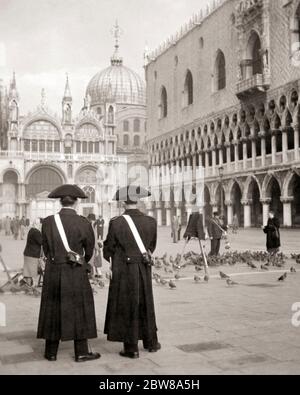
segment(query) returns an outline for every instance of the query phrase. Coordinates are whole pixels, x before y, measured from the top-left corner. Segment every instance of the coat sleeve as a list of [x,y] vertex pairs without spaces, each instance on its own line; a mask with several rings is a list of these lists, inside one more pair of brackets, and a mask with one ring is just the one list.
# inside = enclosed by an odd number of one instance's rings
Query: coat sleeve
[[110,258],[112,258],[115,252],[117,242],[116,239],[113,225],[112,221],[110,221],[109,226],[107,237],[104,243],[103,254],[105,260],[109,262],[110,260]]
[[84,244],[85,256],[86,261],[89,262],[91,259],[93,255],[95,246],[95,236],[94,231],[91,224],[89,222],[87,225],[87,232]]
[[210,238],[213,237],[213,225],[211,221],[212,220],[209,220],[207,226],[207,228],[208,234]]
[[50,250],[46,234],[47,225],[47,221],[45,220],[42,225],[42,246],[45,257],[47,257],[49,253],[49,249]]
[[153,220],[153,235],[150,245],[149,244],[149,249],[151,252],[152,254],[155,251],[157,243],[157,225],[156,220]]

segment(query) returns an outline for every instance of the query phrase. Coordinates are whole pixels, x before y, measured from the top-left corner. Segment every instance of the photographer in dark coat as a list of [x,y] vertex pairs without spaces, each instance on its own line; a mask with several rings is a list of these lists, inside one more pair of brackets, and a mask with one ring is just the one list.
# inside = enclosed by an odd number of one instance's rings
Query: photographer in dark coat
[[211,240],[211,251],[209,255],[212,256],[218,256],[220,252],[221,242],[222,237],[227,234],[226,233],[228,229],[228,227],[221,222],[219,214],[220,213],[216,211],[215,213],[214,211],[213,218],[208,219],[208,224],[207,228],[209,236]]
[[[124,349],[120,354],[121,356],[134,359],[139,357],[138,342],[143,339],[144,348],[151,352],[157,352],[162,346],[158,343],[152,284],[152,266],[146,263],[129,226],[125,218],[121,216],[110,220],[108,235],[104,245],[104,258],[112,263],[112,277],[110,285],[104,333],[108,335],[108,341],[124,343]],[[133,186],[118,190],[114,200],[125,202],[125,215],[130,216],[135,225],[147,251],[155,252],[157,239],[157,225],[155,219],[145,215],[136,208],[138,199],[150,196],[149,192],[139,187]]]
[[263,228],[264,233],[267,235],[267,251],[272,255],[274,255],[279,252],[279,248],[281,247],[280,233],[279,228],[280,230],[280,222],[278,218],[276,218],[274,211],[270,211],[267,226]]
[[63,207],[59,214],[70,249],[84,258],[85,264],[71,263],[56,224],[54,216],[50,216],[43,221],[42,229],[43,249],[46,259],[46,263],[37,337],[46,340],[45,358],[51,361],[56,361],[59,342],[74,340],[75,356],[75,362],[82,362],[99,359],[101,354],[89,352],[87,339],[97,338],[97,334],[93,294],[88,278],[87,265],[93,254],[95,243],[94,232],[88,220],[76,214],[75,208],[78,198],[85,199],[85,195],[81,189],[74,185],[65,185],[58,188],[50,194],[48,198],[59,198]]

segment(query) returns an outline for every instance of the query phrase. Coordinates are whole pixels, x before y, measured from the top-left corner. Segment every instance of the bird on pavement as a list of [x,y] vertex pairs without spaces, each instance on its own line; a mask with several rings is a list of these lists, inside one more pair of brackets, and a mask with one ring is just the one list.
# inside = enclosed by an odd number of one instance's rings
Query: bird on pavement
[[200,276],[196,275],[194,277],[194,281],[197,283],[201,282],[201,280]]
[[293,267],[291,267],[290,272],[294,274],[297,273],[296,269]]
[[269,271],[269,269],[267,265],[261,265],[261,270],[265,271]]
[[179,273],[176,273],[175,275],[175,279],[178,280],[180,280],[181,276],[180,277]]
[[204,280],[204,281],[208,283],[209,281],[209,275],[205,275]]
[[285,273],[285,274],[281,276],[278,280],[280,282],[284,282],[285,281],[287,277],[287,273]]
[[161,285],[165,286],[167,284],[167,280],[166,280],[162,278],[160,280]]
[[247,262],[247,265],[252,269],[257,269],[257,266],[251,262]]
[[226,281],[228,286],[234,286],[239,284],[235,282],[230,279],[226,279],[228,280]]
[[172,289],[176,289],[177,288],[176,285],[173,280],[170,280],[169,285],[170,288]]
[[230,279],[230,277],[226,274],[222,272],[220,272],[220,275],[221,279]]
[[198,272],[202,271],[202,267],[198,266],[195,266],[195,271]]

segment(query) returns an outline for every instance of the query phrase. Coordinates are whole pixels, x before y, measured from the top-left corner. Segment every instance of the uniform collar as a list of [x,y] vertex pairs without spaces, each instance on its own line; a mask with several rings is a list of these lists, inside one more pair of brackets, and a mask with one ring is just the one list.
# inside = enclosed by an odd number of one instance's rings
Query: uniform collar
[[145,215],[142,212],[137,209],[128,209],[127,211],[126,209],[124,215],[136,216],[140,216]]
[[60,212],[60,214],[65,215],[77,215],[77,213],[75,209],[71,208],[62,208]]

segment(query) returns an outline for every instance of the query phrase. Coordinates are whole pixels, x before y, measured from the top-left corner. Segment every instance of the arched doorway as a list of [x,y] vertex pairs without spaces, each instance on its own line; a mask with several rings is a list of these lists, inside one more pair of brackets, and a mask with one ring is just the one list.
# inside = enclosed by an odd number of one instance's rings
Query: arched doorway
[[292,203],[292,225],[295,226],[299,227],[300,225],[300,177],[296,174],[294,174],[290,183],[289,188],[289,196],[293,196],[294,199]]
[[[88,198],[86,200],[82,200],[81,205],[81,211],[82,215],[86,217],[90,214],[98,214],[97,210],[98,211],[96,203],[96,197],[97,175],[97,170],[92,167],[87,167],[80,169],[75,178],[75,181],[78,186],[83,189]],[[102,213],[104,209],[102,205]]]
[[60,206],[58,201],[47,199],[50,192],[59,186],[64,184],[62,183],[64,182],[63,178],[56,169],[49,167],[41,167],[37,169],[29,176],[27,185],[26,186],[26,194],[27,198],[30,202],[29,207],[30,219],[33,220],[37,218],[44,218],[57,212]]
[[267,191],[267,195],[270,199],[271,197],[270,208],[271,210],[275,211],[276,215],[280,220],[281,224],[283,221],[283,205],[281,201],[281,191],[280,186],[276,178],[272,177],[269,183]]
[[242,194],[241,189],[237,182],[235,182],[232,189],[231,194],[231,200],[233,204],[233,215],[237,215],[240,227],[242,227],[244,224],[244,213],[242,203],[241,204],[242,198]]
[[2,196],[2,217],[7,217],[5,216],[14,217],[17,215],[17,205],[18,183],[18,175],[13,171],[8,171],[3,175]]
[[251,211],[251,222],[252,226],[256,227],[260,227],[263,223],[263,219],[262,215],[263,215],[261,199],[259,187],[257,183],[253,178],[249,187],[248,198],[252,202]]

